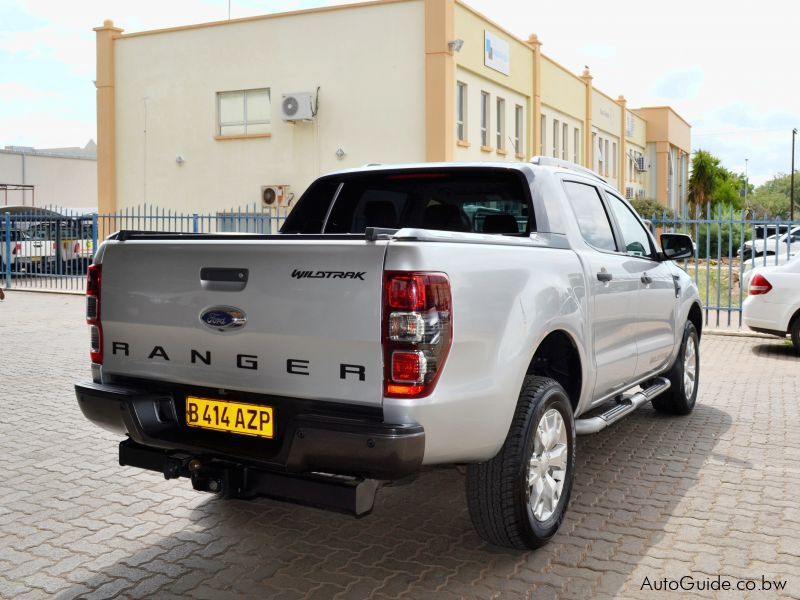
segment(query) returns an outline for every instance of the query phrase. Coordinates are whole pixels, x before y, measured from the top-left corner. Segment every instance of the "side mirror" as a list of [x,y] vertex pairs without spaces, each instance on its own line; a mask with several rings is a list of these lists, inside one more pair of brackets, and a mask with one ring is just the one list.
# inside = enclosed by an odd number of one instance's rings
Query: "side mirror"
[[682,234],[662,234],[660,238],[662,250],[662,255],[664,260],[675,260],[694,257],[694,244],[690,236]]

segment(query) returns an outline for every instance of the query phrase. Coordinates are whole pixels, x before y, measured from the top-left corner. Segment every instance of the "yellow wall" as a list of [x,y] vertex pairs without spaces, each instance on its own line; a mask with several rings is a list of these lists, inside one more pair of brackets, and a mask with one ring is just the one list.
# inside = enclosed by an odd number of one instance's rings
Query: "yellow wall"
[[566,114],[573,118],[581,121],[585,120],[585,83],[578,77],[545,55],[542,55],[541,66],[541,93],[542,103],[554,108],[561,112]]
[[619,138],[621,127],[621,109],[617,102],[596,89],[593,89],[592,108],[592,125],[598,129],[602,130],[609,134],[607,137],[613,136]]
[[647,142],[666,142],[688,153],[691,151],[691,126],[670,107],[643,107],[634,111],[647,122]]
[[[526,96],[531,96],[533,88],[533,53],[530,47],[480,16],[464,4],[457,2],[455,6],[455,38],[463,39],[465,43],[460,51],[454,55],[457,65],[478,75]],[[510,74],[506,75],[486,66],[484,62],[484,33],[485,29],[509,43]]]
[[627,114],[632,116],[634,128],[633,135],[626,135],[626,139],[629,143],[633,143],[642,148],[646,147],[647,137],[647,122],[642,117],[631,111],[627,111]]
[[[465,69],[459,68],[456,73],[456,80],[467,84],[467,118],[466,122],[467,144],[457,144],[455,148],[454,159],[458,161],[503,161],[529,159],[535,152],[529,147],[530,131],[529,122],[530,98],[478,75]],[[505,100],[505,151],[498,150],[496,140],[497,114],[496,102],[499,97]],[[481,92],[489,92],[488,146],[482,148],[480,127],[481,107]],[[515,107],[518,105],[523,107],[523,134],[521,155],[517,157],[512,143],[515,133]]]
[[[201,212],[235,208],[259,202],[261,185],[287,184],[298,194],[319,174],[372,162],[405,162],[426,160],[424,3],[420,0],[306,13],[144,35],[123,36],[116,41],[116,151],[118,208],[145,203]],[[271,89],[271,138],[215,141],[216,92],[266,87]],[[319,86],[319,111],[315,122],[291,124],[280,120],[281,94],[315,90]],[[341,161],[335,154],[339,147],[347,153]],[[184,165],[176,164],[177,155],[185,157]]]

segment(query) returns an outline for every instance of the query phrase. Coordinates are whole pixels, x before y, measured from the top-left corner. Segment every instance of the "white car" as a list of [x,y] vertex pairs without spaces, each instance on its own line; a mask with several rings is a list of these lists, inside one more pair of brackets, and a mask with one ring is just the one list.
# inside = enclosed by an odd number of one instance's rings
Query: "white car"
[[768,267],[758,267],[749,272],[748,284],[748,296],[743,303],[743,318],[746,325],[752,330],[784,337],[790,335],[796,351],[800,354],[800,256],[796,256],[783,265]]
[[740,256],[744,260],[749,260],[756,256],[756,263],[758,263],[758,258],[764,255],[771,257],[775,255],[784,256],[784,262],[787,255],[792,256],[800,253],[800,227],[795,227],[790,231],[785,233],[772,235],[764,239],[758,239],[750,240],[744,243],[738,252]]

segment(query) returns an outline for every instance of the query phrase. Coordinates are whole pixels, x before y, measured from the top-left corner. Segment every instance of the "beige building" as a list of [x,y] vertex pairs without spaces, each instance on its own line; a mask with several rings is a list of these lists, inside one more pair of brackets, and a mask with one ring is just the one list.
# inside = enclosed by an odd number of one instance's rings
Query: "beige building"
[[615,99],[596,88],[588,69],[578,76],[543,54],[536,35],[522,41],[459,0],[381,0],[370,2],[127,34],[108,21],[97,29],[98,184],[101,213],[146,204],[187,212],[211,212],[263,205],[265,199],[287,204],[317,176],[333,170],[377,162],[529,160],[536,153],[582,163],[600,172],[626,197],[656,197],[666,205],[680,207],[685,200],[685,177],[690,149],[690,127],[670,107],[630,109],[622,95]]
[[7,146],[0,150],[0,212],[2,206],[26,206],[91,209],[97,207],[97,164],[95,143],[91,140],[85,147],[39,149],[19,146]]

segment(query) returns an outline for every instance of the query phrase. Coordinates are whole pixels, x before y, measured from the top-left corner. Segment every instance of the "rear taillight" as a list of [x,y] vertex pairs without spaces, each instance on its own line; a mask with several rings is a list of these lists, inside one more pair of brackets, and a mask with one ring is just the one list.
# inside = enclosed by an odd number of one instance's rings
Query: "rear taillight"
[[759,295],[768,293],[772,289],[772,285],[770,283],[765,277],[760,274],[755,274],[751,280],[748,291],[749,295]]
[[78,253],[80,250],[80,246],[79,242],[75,242],[73,247],[73,251],[74,253]]
[[92,363],[102,364],[103,358],[103,337],[101,319],[101,285],[102,265],[93,265],[88,266],[86,288],[86,319],[87,323],[90,327],[90,356]]
[[446,274],[442,273],[391,271],[384,274],[383,337],[384,359],[384,393],[386,397],[403,398],[419,398],[431,394],[441,373],[452,342],[452,305],[450,283]]
[[16,255],[21,249],[21,243],[19,242],[18,241],[15,245],[13,252],[12,250],[12,255]]

